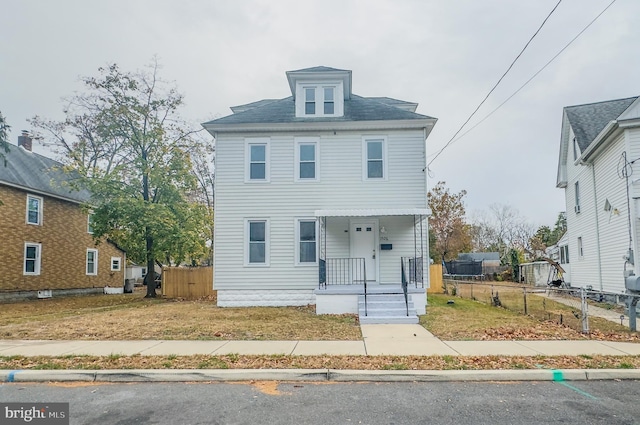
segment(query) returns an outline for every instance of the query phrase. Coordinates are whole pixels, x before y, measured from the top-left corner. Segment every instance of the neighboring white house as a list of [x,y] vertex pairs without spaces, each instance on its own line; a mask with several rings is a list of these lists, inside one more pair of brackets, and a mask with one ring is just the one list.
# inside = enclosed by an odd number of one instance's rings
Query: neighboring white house
[[[629,98],[568,107],[564,108],[557,180],[557,187],[565,190],[567,221],[566,245],[571,262],[570,281],[573,287],[591,287],[596,290],[618,293],[625,292],[624,270],[633,271],[640,276],[640,164],[640,102],[638,97]],[[559,246],[566,243],[561,240]]]
[[[365,279],[370,291],[385,291],[402,283],[401,258],[405,263],[405,279],[428,287],[428,259],[426,146],[425,142],[437,119],[416,113],[417,104],[384,97],[361,97],[352,93],[352,71],[319,66],[286,73],[291,96],[280,99],[267,99],[231,108],[234,114],[202,124],[216,139],[216,190],[214,266],[219,306],[296,305],[317,304],[318,312],[358,311],[357,297],[321,303],[319,298],[338,289],[362,287]],[[424,302],[415,295],[418,313],[424,312]]]

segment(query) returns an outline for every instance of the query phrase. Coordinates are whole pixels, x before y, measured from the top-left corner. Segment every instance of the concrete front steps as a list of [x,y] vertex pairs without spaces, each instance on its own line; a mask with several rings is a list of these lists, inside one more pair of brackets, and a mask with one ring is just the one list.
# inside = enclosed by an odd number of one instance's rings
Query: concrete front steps
[[359,316],[359,320],[361,324],[417,324],[419,321],[416,311],[412,302],[409,302],[409,308],[407,316],[407,307],[403,293],[395,294],[383,294],[369,293],[367,296],[367,313],[365,316],[365,296],[360,294],[358,298]]

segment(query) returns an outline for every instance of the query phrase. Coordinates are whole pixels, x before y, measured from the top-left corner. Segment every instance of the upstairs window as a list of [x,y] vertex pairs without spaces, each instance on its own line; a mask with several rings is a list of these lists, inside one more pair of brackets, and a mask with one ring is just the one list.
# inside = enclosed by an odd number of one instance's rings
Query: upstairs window
[[574,209],[576,214],[579,213],[580,213],[580,191],[579,182],[576,182],[574,186],[575,192],[575,204]]
[[296,159],[296,172],[295,179],[298,181],[314,181],[318,180],[318,138],[296,138],[296,151],[295,155]]
[[42,223],[42,212],[43,198],[32,195],[27,195],[27,208],[26,219],[28,224],[41,225]]
[[386,179],[386,153],[385,138],[365,138],[363,145],[364,156],[363,160],[364,176],[365,179]]
[[93,212],[90,211],[88,214],[87,219],[87,233],[92,234],[94,233],[93,224]]
[[245,159],[246,157],[245,172],[245,181],[250,182],[268,182],[270,177],[269,166],[269,139],[248,139],[246,144]]

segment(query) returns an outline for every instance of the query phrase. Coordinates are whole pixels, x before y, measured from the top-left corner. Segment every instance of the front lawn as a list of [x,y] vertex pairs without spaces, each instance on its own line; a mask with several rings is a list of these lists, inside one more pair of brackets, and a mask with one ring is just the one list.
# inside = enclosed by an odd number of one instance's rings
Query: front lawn
[[317,316],[313,306],[287,307],[217,308],[214,298],[196,301],[180,301],[161,299],[144,299],[142,293],[137,292],[133,294],[115,295],[95,295],[34,300],[0,304],[0,339],[89,340],[337,340],[361,340],[361,332],[356,315]]

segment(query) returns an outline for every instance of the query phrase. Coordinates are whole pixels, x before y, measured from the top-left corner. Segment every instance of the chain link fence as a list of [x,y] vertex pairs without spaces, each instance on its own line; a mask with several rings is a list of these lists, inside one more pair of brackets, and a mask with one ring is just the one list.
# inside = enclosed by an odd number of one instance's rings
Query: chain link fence
[[[591,333],[589,305],[599,305],[598,310],[602,309],[603,313],[598,314],[599,317],[607,317],[610,322],[619,319],[622,326],[629,323],[624,313],[624,307],[611,303],[603,303],[603,299],[610,299],[611,294],[607,294],[582,288],[548,288],[510,283],[467,281],[444,279],[443,284],[444,293],[463,298],[471,299],[515,312],[533,317],[541,321],[551,321],[571,328],[584,333]],[[633,298],[638,296],[624,294],[623,297]],[[613,294],[620,298],[620,294]]]

